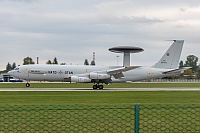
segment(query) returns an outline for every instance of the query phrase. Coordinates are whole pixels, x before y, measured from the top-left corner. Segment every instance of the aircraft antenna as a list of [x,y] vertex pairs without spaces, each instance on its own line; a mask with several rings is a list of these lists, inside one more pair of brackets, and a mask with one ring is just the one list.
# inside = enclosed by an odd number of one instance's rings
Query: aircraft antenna
[[95,52],[93,52],[93,60],[95,63]]
[[109,51],[117,53],[123,53],[124,55],[123,62],[123,66],[126,67],[131,65],[130,62],[130,57],[131,53],[138,53],[144,51],[142,48],[130,46],[117,46],[119,47],[115,47],[108,49]]
[[37,64],[39,64],[39,57],[37,57]]

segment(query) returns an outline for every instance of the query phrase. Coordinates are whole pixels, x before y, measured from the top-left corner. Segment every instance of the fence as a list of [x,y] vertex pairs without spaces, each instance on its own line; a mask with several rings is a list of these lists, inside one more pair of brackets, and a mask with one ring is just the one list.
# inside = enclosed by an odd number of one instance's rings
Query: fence
[[175,105],[177,104],[169,105],[162,105],[158,104],[152,105],[146,105],[140,105],[54,105],[6,105],[0,106],[0,133],[4,133],[33,132],[41,132],[45,133],[52,132],[59,132],[63,133],[68,132],[131,132],[136,133],[157,132],[161,133],[170,132],[191,132],[195,133],[200,132],[200,105],[195,104],[185,105]]
[[200,82],[200,79],[151,79],[150,82],[198,82],[196,83]]

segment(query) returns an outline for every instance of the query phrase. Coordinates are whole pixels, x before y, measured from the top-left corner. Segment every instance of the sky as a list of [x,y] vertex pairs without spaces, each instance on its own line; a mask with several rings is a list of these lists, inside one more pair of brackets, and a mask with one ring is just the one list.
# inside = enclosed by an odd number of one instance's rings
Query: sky
[[181,58],[185,63],[187,55],[194,55],[200,58],[200,0],[153,0],[149,1],[145,0],[0,0],[0,70],[4,70],[8,62],[12,64],[14,62],[18,65],[22,65],[24,57],[31,57],[36,63],[36,58],[39,57],[39,63],[44,64],[49,60],[53,60],[55,56],[60,64],[61,63],[79,65],[83,65],[85,59],[91,62],[93,58],[93,52],[95,52],[95,59],[96,65],[102,65],[106,66],[113,65],[122,65],[122,59],[123,55],[114,53],[108,51],[109,48],[117,46],[135,46],[143,48],[144,52],[131,55],[131,65],[139,65],[150,66],[155,64],[162,56],[172,43],[171,41],[165,41],[168,40],[180,39],[185,41]]

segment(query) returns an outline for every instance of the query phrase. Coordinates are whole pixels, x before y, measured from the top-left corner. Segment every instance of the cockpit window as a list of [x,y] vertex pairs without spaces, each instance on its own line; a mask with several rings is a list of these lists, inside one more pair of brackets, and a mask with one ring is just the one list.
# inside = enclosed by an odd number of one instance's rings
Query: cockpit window
[[14,70],[19,70],[18,66],[17,68],[14,68]]

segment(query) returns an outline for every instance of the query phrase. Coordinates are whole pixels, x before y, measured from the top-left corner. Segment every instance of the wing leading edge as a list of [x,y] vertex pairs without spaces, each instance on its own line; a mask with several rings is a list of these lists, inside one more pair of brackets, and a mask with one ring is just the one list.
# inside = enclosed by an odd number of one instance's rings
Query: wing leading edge
[[124,72],[135,69],[141,67],[139,66],[126,66],[128,67],[124,67],[115,69],[107,70],[107,74],[112,75],[117,79],[120,78],[124,77],[123,72]]

